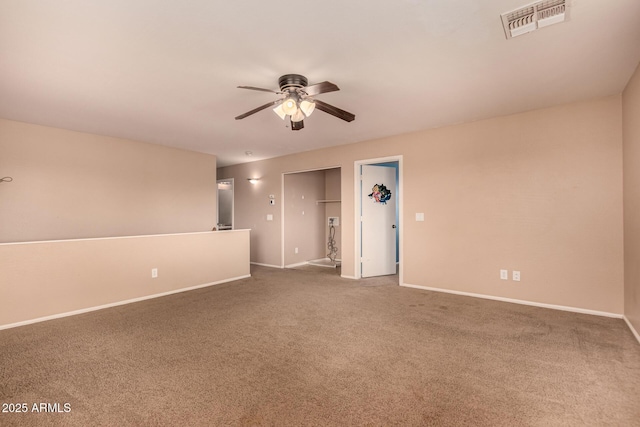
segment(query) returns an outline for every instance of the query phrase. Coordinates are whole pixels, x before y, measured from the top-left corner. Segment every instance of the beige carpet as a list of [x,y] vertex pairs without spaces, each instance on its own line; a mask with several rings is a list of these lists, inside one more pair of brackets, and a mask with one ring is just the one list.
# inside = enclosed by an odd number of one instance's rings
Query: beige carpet
[[[120,426],[125,425],[208,426],[231,425],[432,425],[459,426],[640,425],[640,346],[622,320],[591,316],[399,287],[395,276],[357,281],[339,278],[339,269],[311,267],[283,271],[256,266],[249,279],[124,306],[8,330],[0,331],[0,402],[4,404],[27,403],[28,413],[0,413],[0,425]],[[53,413],[31,412],[36,402],[64,411],[66,402],[71,412]]]

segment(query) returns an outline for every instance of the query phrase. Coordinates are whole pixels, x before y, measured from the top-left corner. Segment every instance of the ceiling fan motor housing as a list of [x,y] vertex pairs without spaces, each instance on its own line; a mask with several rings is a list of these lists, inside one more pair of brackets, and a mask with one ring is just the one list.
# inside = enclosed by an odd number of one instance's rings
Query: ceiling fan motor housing
[[302,88],[307,86],[308,82],[307,78],[301,75],[297,74],[287,74],[280,77],[278,83],[279,81],[279,86],[281,91],[290,91],[290,89]]

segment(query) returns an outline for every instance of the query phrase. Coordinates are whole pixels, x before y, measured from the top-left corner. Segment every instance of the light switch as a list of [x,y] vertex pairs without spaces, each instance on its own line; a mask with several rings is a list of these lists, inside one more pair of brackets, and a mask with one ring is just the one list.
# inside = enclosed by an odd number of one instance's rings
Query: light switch
[[416,221],[424,221],[424,213],[416,213],[415,215]]
[[272,221],[273,219],[273,215],[271,214],[267,214],[267,221]]

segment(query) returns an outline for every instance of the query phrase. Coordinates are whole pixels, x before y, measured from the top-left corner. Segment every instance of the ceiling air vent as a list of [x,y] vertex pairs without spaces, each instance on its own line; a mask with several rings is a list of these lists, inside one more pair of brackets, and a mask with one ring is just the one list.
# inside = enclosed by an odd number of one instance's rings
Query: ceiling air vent
[[554,24],[562,22],[568,19],[568,9],[567,0],[548,0],[537,2],[503,14],[501,16],[506,37],[508,39]]

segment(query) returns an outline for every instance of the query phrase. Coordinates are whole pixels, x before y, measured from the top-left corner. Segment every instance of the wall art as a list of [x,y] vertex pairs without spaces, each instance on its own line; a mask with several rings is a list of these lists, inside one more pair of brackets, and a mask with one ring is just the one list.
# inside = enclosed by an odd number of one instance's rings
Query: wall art
[[387,201],[391,198],[391,191],[387,189],[387,187],[383,184],[375,184],[372,189],[372,193],[368,195],[375,203],[379,203],[385,205]]

